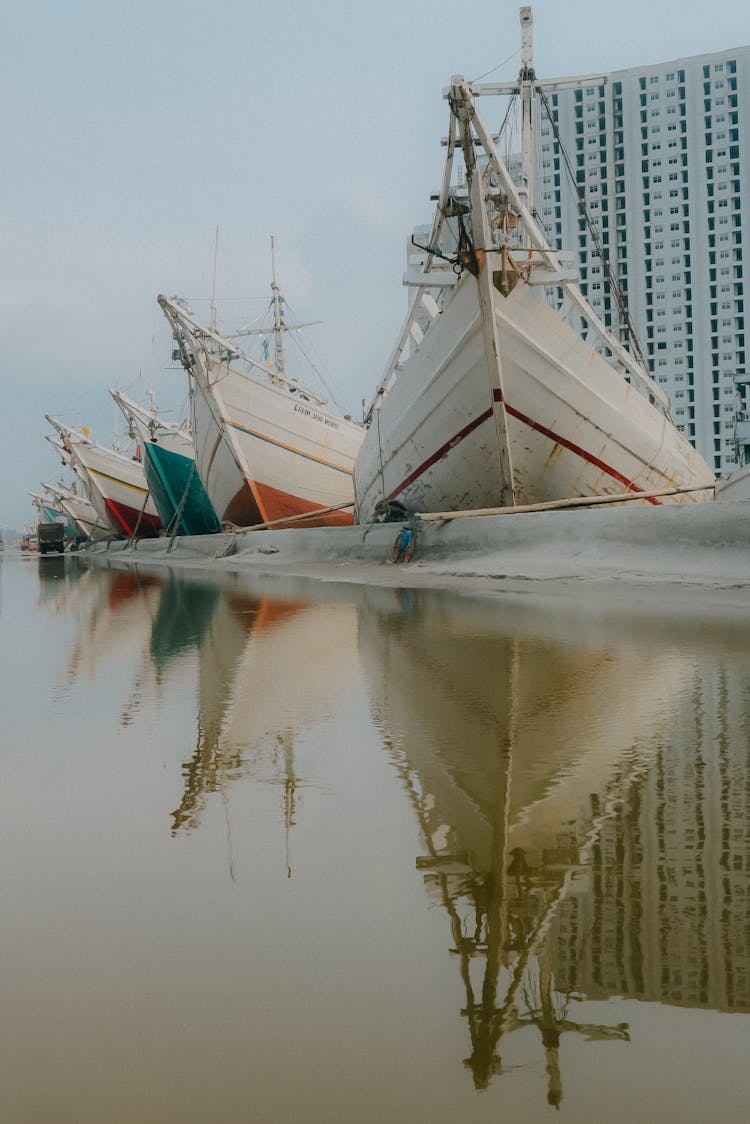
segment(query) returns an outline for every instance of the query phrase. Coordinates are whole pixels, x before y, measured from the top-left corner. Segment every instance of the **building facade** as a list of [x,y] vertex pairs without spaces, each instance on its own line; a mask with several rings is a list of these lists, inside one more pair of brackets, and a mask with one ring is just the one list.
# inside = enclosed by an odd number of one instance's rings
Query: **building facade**
[[584,200],[626,301],[632,322],[653,375],[671,398],[673,421],[721,477],[750,460],[750,432],[744,296],[744,234],[750,220],[750,46],[663,64],[620,71],[582,82],[581,87],[549,93],[538,124],[536,212],[551,237],[561,248],[577,250],[583,291],[606,324],[628,342],[628,332],[580,206]]

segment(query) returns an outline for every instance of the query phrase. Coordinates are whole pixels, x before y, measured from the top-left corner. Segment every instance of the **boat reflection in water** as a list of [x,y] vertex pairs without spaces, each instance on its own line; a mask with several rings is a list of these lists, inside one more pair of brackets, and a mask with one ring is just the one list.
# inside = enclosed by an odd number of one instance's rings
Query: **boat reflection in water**
[[[586,1041],[629,1040],[629,1027],[583,1001],[616,995],[733,1009],[750,1007],[746,877],[750,815],[740,807],[750,779],[739,704],[734,741],[725,730],[717,760],[712,716],[724,711],[700,697],[715,693],[715,684],[704,684],[698,659],[667,643],[637,646],[622,640],[572,639],[568,626],[533,634],[494,614],[487,603],[370,591],[359,629],[360,656],[369,681],[372,709],[412,804],[425,846],[417,861],[428,894],[446,910],[463,987],[471,1048],[466,1063],[479,1090],[502,1072],[501,1040],[518,1029],[537,1026],[546,1069],[548,1103],[559,1106],[563,1095],[558,1049],[562,1034],[581,1035]],[[725,899],[721,926],[705,905],[709,881]],[[731,836],[736,851],[722,853],[716,841]]]
[[252,595],[236,590],[222,590],[199,654],[198,733],[195,753],[183,767],[184,789],[180,804],[173,814],[173,832],[198,827],[209,793],[219,793],[225,802],[228,782],[239,777],[265,779],[283,786],[288,876],[291,872],[288,849],[289,829],[294,825],[299,784],[295,769],[294,751],[297,734],[310,731],[330,719],[351,684],[357,668],[356,646],[357,612],[352,604],[317,604]]
[[[741,1019],[716,1019],[714,1012],[750,1012],[750,769],[747,709],[750,661],[742,628],[618,619],[615,623],[557,603],[542,614],[528,600],[314,585],[284,579],[185,577],[95,568],[65,587],[75,641],[71,673],[83,689],[87,670],[97,689],[86,694],[97,731],[112,732],[110,694],[138,679],[112,757],[130,768],[127,807],[153,835],[133,878],[132,903],[141,900],[141,878],[159,903],[167,880],[181,887],[152,980],[160,980],[156,1001],[166,1010],[189,991],[197,955],[212,967],[201,1000],[218,1029],[236,992],[236,1006],[213,1057],[228,1049],[227,1089],[245,1058],[248,1033],[261,1060],[247,1078],[247,1104],[262,1088],[265,1108],[274,1103],[291,1030],[311,1053],[315,1084],[322,1071],[337,1096],[336,1076],[364,1058],[379,1082],[406,1058],[404,1086],[394,1077],[393,1104],[427,1102],[476,1118],[474,1090],[489,1090],[500,1119],[505,1098],[537,1120],[539,1096],[579,1119],[624,1119],[630,1107],[620,1091],[638,1083],[656,1120],[675,1096],[675,1081],[662,1087],[660,1063],[699,1073],[696,1057],[730,1055]],[[291,883],[290,835],[296,822],[307,847]],[[725,1106],[735,1094],[713,1073],[711,1088],[724,1107],[716,1118],[742,1119]],[[205,878],[223,856],[222,817],[226,826],[230,879]],[[232,958],[241,946],[255,967],[245,980]],[[203,1024],[196,1024],[194,1072],[205,1057]],[[235,886],[235,848],[249,869],[245,886]],[[315,1098],[305,1097],[277,1116],[295,1120]],[[185,915],[203,916],[180,953]],[[433,1036],[424,1035],[421,1002],[431,1003]],[[299,804],[311,787],[325,789],[325,801]],[[291,942],[275,951],[280,917]],[[275,1004],[279,1020],[270,1035],[265,1015]],[[339,1029],[345,1017],[353,1033],[343,1048]],[[174,1081],[182,1082],[188,1056],[180,1054]],[[108,844],[119,861],[122,840],[116,833]]]
[[[138,664],[134,692],[137,696],[142,677],[151,623],[157,610],[162,579],[136,570],[97,569],[85,571],[74,587],[65,594],[65,612],[77,618],[77,634],[68,654],[66,681],[69,686],[81,679],[93,684],[101,675],[104,666],[111,661],[129,664],[135,654]],[[132,710],[132,704],[126,704],[126,711]]]
[[150,643],[150,654],[157,680],[164,676],[170,663],[181,656],[200,648],[213,617],[220,594],[218,588],[210,583],[199,584],[180,579],[170,572],[164,579],[157,610],[152,623]]

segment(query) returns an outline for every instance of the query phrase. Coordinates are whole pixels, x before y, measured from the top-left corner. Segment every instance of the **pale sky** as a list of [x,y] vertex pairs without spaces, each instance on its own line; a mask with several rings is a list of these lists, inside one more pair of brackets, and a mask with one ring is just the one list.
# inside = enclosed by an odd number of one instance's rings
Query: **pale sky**
[[[355,415],[379,378],[406,308],[401,282],[407,233],[433,216],[428,195],[439,188],[448,111],[440,93],[454,72],[476,79],[519,48],[518,2],[393,0],[368,3],[216,0],[212,5],[186,0],[8,2],[2,22],[2,170],[0,182],[0,320],[2,324],[0,436],[0,526],[22,526],[34,513],[26,492],[59,475],[58,461],[45,441],[44,411],[93,428],[95,438],[111,442],[115,413],[106,388],[116,384],[143,398],[151,368],[158,402],[178,413],[186,397],[185,374],[170,368],[170,334],[155,302],[158,291],[188,296],[197,314],[208,317],[215,225],[220,224],[218,292],[223,325],[229,327],[256,317],[270,291],[269,235],[277,238],[277,267],[290,307],[300,320],[323,320],[306,335],[332,379],[339,400]],[[539,0],[534,5],[536,71],[541,76],[608,71],[738,46],[750,41],[746,7],[735,0],[630,0]],[[492,75],[509,79],[518,71],[517,55]]]

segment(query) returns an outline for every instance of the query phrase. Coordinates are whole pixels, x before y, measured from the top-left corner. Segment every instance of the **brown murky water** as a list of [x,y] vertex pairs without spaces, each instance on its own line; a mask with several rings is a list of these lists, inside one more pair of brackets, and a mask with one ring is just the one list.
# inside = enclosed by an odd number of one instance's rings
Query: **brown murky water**
[[614,619],[481,598],[294,584],[201,581],[5,555],[0,567],[0,712],[2,721],[0,1008],[1,1119],[13,1122],[261,1122],[746,1121],[750,1113],[750,651],[744,628]]

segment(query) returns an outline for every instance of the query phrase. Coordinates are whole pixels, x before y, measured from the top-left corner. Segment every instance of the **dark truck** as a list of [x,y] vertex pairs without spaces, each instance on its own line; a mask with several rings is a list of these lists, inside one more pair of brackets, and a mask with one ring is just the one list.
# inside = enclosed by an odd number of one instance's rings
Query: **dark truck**
[[38,550],[40,555],[56,552],[63,553],[65,548],[64,531],[65,529],[63,524],[54,522],[52,523],[40,522],[37,527]]

